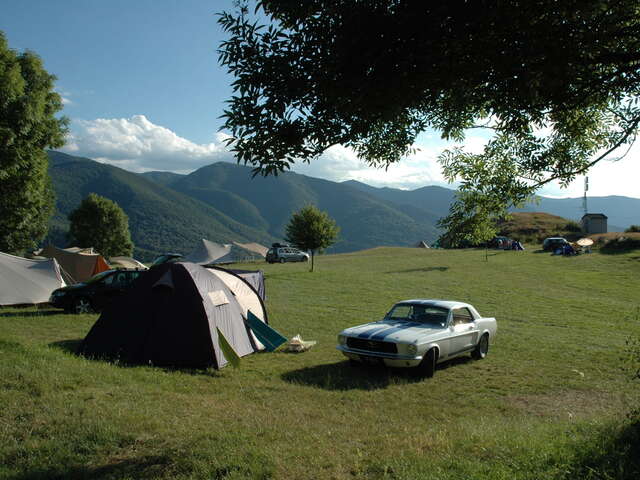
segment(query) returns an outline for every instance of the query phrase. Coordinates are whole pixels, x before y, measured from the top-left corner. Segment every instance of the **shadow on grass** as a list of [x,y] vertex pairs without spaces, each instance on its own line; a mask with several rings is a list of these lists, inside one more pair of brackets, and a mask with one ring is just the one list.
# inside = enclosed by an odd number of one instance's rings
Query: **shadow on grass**
[[388,274],[403,273],[425,272],[438,271],[442,272],[447,271],[449,267],[425,267],[423,268],[417,268],[401,270],[391,271],[384,272]]
[[136,459],[130,459],[119,461],[96,467],[82,466],[71,466],[66,468],[60,467],[48,469],[40,469],[24,472],[15,476],[7,477],[13,480],[31,480],[68,479],[72,480],[89,479],[101,480],[123,478],[130,478],[143,479],[158,478],[162,472],[171,463],[169,457],[165,456],[146,456]]
[[127,368],[146,367],[153,368],[168,373],[179,373],[187,375],[199,376],[202,375],[212,377],[218,376],[218,372],[211,367],[204,367],[200,368],[190,367],[180,367],[160,366],[148,365],[144,364],[126,363],[109,358],[100,358],[82,355],[79,351],[83,339],[67,340],[57,341],[49,344],[49,346],[75,355],[81,356],[88,360],[97,362],[106,363],[118,368]]
[[[288,372],[282,375],[282,379],[291,383],[306,385],[327,390],[375,390],[387,388],[388,386],[400,383],[414,383],[432,380],[422,377],[414,368],[389,368],[382,366],[372,366],[346,361],[336,363],[314,366]],[[471,361],[471,357],[462,357],[438,364],[436,374],[453,366],[466,363]]]
[[[63,310],[49,309],[45,310],[25,311],[2,311],[0,308],[0,317],[8,318],[23,317],[40,317],[47,316],[60,315],[64,314]],[[10,308],[22,308],[17,306],[13,306]],[[23,308],[32,307],[34,305],[29,305]]]
[[57,341],[49,344],[50,347],[56,348],[72,354],[77,354],[81,343],[82,343],[83,339],[74,339],[72,340],[67,340]]

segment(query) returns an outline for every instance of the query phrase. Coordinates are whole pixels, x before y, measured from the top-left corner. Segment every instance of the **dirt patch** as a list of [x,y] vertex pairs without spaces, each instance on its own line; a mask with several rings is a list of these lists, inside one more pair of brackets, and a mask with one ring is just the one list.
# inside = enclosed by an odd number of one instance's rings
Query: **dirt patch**
[[509,406],[514,407],[526,414],[539,417],[562,418],[566,419],[583,418],[602,414],[613,411],[619,412],[626,403],[619,392],[586,391],[578,390],[570,390],[549,394],[540,394],[509,396],[505,401]]

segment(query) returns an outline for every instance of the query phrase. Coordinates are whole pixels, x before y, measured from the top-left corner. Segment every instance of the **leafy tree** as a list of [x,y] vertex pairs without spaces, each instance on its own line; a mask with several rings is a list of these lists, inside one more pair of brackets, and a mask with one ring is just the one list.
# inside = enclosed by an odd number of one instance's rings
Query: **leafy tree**
[[640,232],[640,225],[632,225],[624,231],[626,232],[624,233],[629,233]]
[[220,61],[236,79],[224,126],[233,133],[229,141],[239,161],[254,165],[255,173],[276,174],[298,160],[312,161],[334,143],[352,147],[369,165],[386,167],[410,153],[417,135],[429,127],[439,132],[443,138],[462,142],[469,128],[482,128],[491,136],[482,153],[476,155],[455,147],[439,156],[448,180],[460,180],[462,194],[445,225],[475,216],[476,202],[502,212],[525,201],[541,186],[555,180],[564,185],[604,158],[611,158],[635,139],[640,121],[640,4],[635,0],[533,0],[525,2],[517,0],[433,0],[425,3],[399,0],[310,0],[305,2],[262,0],[258,4],[270,21],[266,26],[251,17],[245,1],[235,13],[221,13],[219,21],[229,36],[219,47]]
[[39,57],[31,52],[17,53],[8,47],[4,34],[0,31],[0,251],[18,254],[35,247],[46,234],[48,222],[54,207],[54,195],[47,169],[48,160],[45,148],[63,146],[67,122],[65,118],[56,118],[55,113],[62,109],[61,97],[53,90],[55,77],[46,72]]
[[314,257],[316,250],[322,250],[333,244],[337,238],[339,230],[334,220],[330,218],[326,212],[321,211],[314,206],[309,205],[303,208],[299,211],[293,214],[286,228],[286,240],[291,243],[302,249],[311,251],[311,272],[314,268]]
[[121,255],[130,256],[133,250],[133,244],[131,240],[128,224],[128,217],[116,203],[104,197],[91,193],[83,200],[78,208],[68,215],[70,221],[69,238],[72,243],[81,247],[94,247],[103,255],[108,257]]

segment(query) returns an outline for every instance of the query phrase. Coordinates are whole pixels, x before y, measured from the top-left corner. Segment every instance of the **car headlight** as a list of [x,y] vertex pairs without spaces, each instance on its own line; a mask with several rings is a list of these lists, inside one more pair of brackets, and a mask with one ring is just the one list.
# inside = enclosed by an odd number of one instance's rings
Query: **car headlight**
[[345,345],[347,342],[347,337],[344,335],[338,335],[338,341],[340,345]]
[[415,344],[408,344],[407,347],[407,351],[409,355],[416,355],[417,351],[417,345]]

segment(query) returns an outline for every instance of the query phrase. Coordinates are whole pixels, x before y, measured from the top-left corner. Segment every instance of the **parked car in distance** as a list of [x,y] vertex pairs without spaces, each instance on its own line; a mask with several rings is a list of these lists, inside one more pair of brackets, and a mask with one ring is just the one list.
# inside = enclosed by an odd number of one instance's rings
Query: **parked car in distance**
[[282,246],[280,247],[273,247],[269,249],[266,255],[266,261],[269,263],[273,263],[280,262],[278,263],[293,262],[305,262],[309,260],[309,254],[294,247],[286,246]]
[[133,285],[134,281],[147,271],[140,269],[120,269],[101,272],[85,282],[80,283],[53,290],[49,302],[52,306],[63,309],[69,313],[84,313],[97,312],[102,310],[117,297],[121,296]]
[[402,301],[394,305],[382,320],[344,329],[338,336],[338,349],[351,361],[393,367],[415,367],[417,373],[427,377],[433,376],[436,364],[470,352],[475,359],[486,358],[490,343],[496,334],[497,324],[495,318],[483,318],[472,305],[464,302],[429,299],[413,299]]
[[565,245],[570,244],[565,238],[561,237],[549,237],[544,239],[542,246],[544,251],[553,251],[557,249],[557,248],[561,248]]

